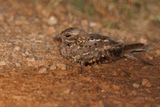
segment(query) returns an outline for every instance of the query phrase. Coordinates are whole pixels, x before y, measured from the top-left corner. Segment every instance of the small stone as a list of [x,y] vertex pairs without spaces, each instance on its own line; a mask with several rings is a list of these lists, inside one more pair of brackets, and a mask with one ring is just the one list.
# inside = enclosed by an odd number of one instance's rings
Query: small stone
[[142,82],[142,86],[149,87],[153,86],[152,85],[148,79],[143,79]]
[[133,91],[131,91],[130,95],[135,96],[137,95],[137,93],[134,89]]
[[50,26],[47,31],[48,36],[49,35],[53,35],[51,34],[55,33],[55,28]]
[[106,91],[102,89],[101,92],[104,93]]
[[47,68],[43,67],[44,68],[40,68],[40,70],[38,72],[41,74],[47,73]]
[[57,64],[57,67],[62,70],[66,70],[67,68],[65,64],[59,64],[61,63]]
[[35,58],[27,58],[27,62],[28,66],[34,67],[37,68],[42,67],[47,65],[47,62],[44,60],[35,60]]
[[82,20],[81,22],[82,26],[88,26],[89,22],[86,20]]
[[14,15],[12,15],[6,20],[10,23],[14,21],[15,23],[14,19],[15,19]]
[[137,83],[133,83],[133,87],[135,88],[139,88],[141,86]]
[[19,45],[18,47],[17,45],[14,49],[15,51],[19,51],[20,49]]
[[118,73],[115,71],[113,71],[112,75],[114,76],[118,76]]
[[20,67],[22,65],[19,63],[15,63],[16,68],[17,67]]
[[117,85],[112,85],[113,90],[120,90],[120,87]]
[[26,25],[30,23],[25,19],[27,18],[22,16],[20,17],[16,20],[15,21],[15,25]]
[[147,39],[146,39],[143,37],[141,37],[140,40],[141,43],[147,44],[148,43]]
[[160,50],[157,50],[155,51],[157,56],[159,56],[160,54]]
[[50,70],[55,70],[57,68],[55,64],[54,64],[50,66]]
[[82,25],[84,29],[88,29],[89,24],[88,20],[82,20],[81,22],[81,26]]
[[25,51],[24,55],[26,55],[26,56],[31,54],[27,51]]
[[52,26],[53,25],[57,24],[58,22],[57,18],[55,16],[51,16],[48,20],[48,25]]
[[2,66],[6,65],[6,62],[4,61],[0,61],[0,66]]
[[[89,107],[105,107],[103,103],[103,101],[97,101],[99,102],[95,102],[91,103]],[[108,106],[107,105],[107,107],[108,107]]]
[[147,55],[147,57],[149,60],[153,60],[153,56]]
[[62,92],[65,94],[69,94],[71,90],[69,89],[67,89]]
[[29,66],[33,66],[35,62],[35,59],[33,58],[26,58],[27,62],[28,67]]
[[0,16],[0,21],[4,21],[4,17],[1,13]]
[[89,23],[90,27],[94,27],[98,24],[95,22],[91,22]]

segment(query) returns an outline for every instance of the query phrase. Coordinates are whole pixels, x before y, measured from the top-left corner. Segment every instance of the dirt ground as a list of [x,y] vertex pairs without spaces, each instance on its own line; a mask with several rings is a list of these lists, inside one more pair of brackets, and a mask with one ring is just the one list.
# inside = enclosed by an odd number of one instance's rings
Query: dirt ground
[[[68,107],[160,107],[160,42],[160,17],[155,15],[158,14],[160,7],[160,3],[155,0],[152,2],[146,1],[147,12],[140,4],[141,10],[134,13],[133,17],[129,14],[126,19],[123,15],[116,17],[119,15],[116,10],[116,3],[110,7],[113,14],[105,14],[105,12],[97,9],[97,15],[91,16],[85,15],[78,11],[78,12],[72,8],[62,0],[57,0],[57,3],[49,3],[44,0],[41,2],[36,2],[39,0],[0,0],[0,76],[0,106],[3,107]],[[52,38],[59,32],[70,26],[76,26],[85,29],[88,31],[100,32],[104,34],[110,34],[112,38],[125,41],[126,42],[142,42],[148,44],[150,48],[148,52],[137,55],[153,64],[153,66],[145,65],[141,62],[124,59],[112,63],[106,64],[96,65],[85,67],[83,75],[78,73],[79,65],[73,64],[60,56],[58,48],[58,44],[54,42]],[[54,4],[56,7],[50,7],[50,4]],[[106,23],[105,19],[109,19]],[[140,6],[137,3],[136,6]],[[126,20],[127,18],[131,19]]]

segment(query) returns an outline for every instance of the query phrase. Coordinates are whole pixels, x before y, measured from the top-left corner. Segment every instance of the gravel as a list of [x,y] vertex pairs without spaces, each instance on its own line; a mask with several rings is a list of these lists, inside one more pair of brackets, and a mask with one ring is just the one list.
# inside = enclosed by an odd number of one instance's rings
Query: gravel
[[4,61],[0,61],[0,66],[2,66],[6,65],[6,62]]
[[56,25],[58,22],[57,18],[54,16],[50,16],[52,17],[49,17],[48,21],[48,25],[53,26],[51,25]]
[[15,46],[14,50],[17,51],[21,50],[20,49],[20,47],[19,46]]
[[143,79],[141,84],[143,85],[141,86],[147,87],[148,87],[148,88],[152,86],[151,82],[147,79]]
[[57,67],[62,70],[66,70],[67,68],[66,64],[59,63],[58,62]]
[[140,86],[141,85],[137,83],[133,83],[133,87],[135,88],[139,88]]
[[55,64],[54,64],[50,66],[50,70],[56,70],[56,68],[57,68]]
[[40,68],[38,72],[41,74],[43,74],[47,73],[47,68],[43,67],[41,68]]

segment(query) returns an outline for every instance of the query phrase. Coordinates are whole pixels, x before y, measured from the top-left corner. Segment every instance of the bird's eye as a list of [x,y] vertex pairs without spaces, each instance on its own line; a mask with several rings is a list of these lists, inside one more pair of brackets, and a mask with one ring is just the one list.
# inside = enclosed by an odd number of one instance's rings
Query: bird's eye
[[69,37],[72,35],[68,34],[64,36]]
[[97,46],[97,43],[94,43],[95,46]]

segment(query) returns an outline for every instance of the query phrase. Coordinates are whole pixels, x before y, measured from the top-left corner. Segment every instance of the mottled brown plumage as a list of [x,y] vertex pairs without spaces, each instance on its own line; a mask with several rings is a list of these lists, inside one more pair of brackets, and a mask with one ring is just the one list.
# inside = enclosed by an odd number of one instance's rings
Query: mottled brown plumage
[[91,65],[95,63],[105,63],[117,60],[121,58],[131,56],[132,58],[132,54],[136,52],[140,52],[145,51],[145,47],[144,44],[140,43],[128,44],[117,42],[111,39],[110,37],[95,33],[88,33],[82,29],[76,28],[67,28],[58,35],[56,36],[56,40],[58,40],[60,44],[59,48],[60,50],[61,55],[65,58],[73,62],[79,63],[81,66]]

